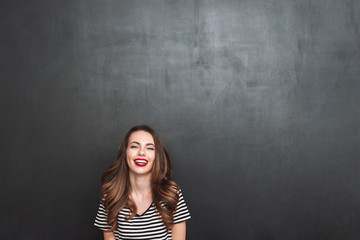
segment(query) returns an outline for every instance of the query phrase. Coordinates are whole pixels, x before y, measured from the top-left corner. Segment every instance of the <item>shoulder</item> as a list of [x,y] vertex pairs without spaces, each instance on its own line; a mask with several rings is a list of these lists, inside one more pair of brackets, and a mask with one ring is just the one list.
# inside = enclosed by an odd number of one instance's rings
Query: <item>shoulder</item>
[[176,210],[173,217],[174,221],[174,224],[176,224],[187,220],[191,218],[190,213],[188,209],[187,205],[183,196],[181,188],[178,185],[176,189],[178,196],[177,205]]
[[175,183],[171,184],[171,186],[176,192],[180,192],[181,191],[180,186]]
[[177,199],[177,201],[183,201],[183,196],[182,191],[180,186],[176,184],[177,185],[172,185],[172,189],[175,191],[173,192]]
[[171,185],[171,187],[173,191],[173,192],[176,196],[180,198],[182,195],[181,187],[177,184],[175,183]]
[[168,179],[166,178],[162,180],[161,186],[160,188],[164,189],[162,190],[168,193],[172,193],[176,195],[181,191],[179,185],[171,179]]

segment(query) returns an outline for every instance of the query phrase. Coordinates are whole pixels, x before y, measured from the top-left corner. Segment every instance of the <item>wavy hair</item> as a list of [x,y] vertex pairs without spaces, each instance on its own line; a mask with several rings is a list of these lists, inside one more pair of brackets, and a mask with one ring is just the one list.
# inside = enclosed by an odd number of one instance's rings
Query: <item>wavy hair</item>
[[132,219],[136,214],[137,210],[136,206],[129,196],[131,187],[129,177],[129,168],[127,164],[127,160],[126,151],[131,134],[137,131],[145,131],[151,134],[154,140],[155,146],[155,159],[152,170],[151,184],[152,198],[156,211],[158,211],[161,216],[165,226],[169,230],[173,224],[173,215],[176,209],[179,198],[178,186],[171,178],[171,165],[169,157],[164,145],[156,132],[150,127],[146,125],[138,125],[131,128],[126,134],[119,147],[117,155],[117,160],[101,175],[101,202],[104,206],[107,213],[107,223],[112,226],[108,231],[113,231],[117,229],[117,217],[122,208],[126,207],[130,209],[130,214],[124,219],[128,220]]

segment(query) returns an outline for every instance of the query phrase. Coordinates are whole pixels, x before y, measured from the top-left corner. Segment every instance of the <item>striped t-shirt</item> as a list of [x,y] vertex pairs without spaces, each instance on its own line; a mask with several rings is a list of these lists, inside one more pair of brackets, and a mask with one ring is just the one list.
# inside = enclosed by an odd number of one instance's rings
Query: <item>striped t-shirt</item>
[[[158,239],[171,240],[172,236],[171,229],[167,231],[160,214],[156,210],[153,202],[148,209],[141,215],[136,214],[133,219],[129,220],[125,220],[125,216],[129,215],[130,209],[125,206],[118,214],[118,226],[114,233],[116,240],[134,239],[143,240],[153,240]],[[179,189],[179,200],[177,204],[177,208],[173,216],[174,220],[174,224],[190,219],[191,217],[182,194],[181,189]],[[107,230],[111,228],[111,226],[107,224],[107,214],[104,207],[102,203],[100,203],[96,217],[94,225],[103,230]]]

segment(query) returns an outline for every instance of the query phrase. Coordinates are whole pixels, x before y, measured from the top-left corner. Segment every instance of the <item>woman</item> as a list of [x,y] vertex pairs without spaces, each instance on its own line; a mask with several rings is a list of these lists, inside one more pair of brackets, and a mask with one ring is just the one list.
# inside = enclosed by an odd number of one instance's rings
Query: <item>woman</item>
[[113,164],[102,174],[101,179],[102,186],[101,191],[101,199],[94,225],[104,231],[104,240],[125,239],[166,239],[181,240],[185,239],[186,231],[186,220],[191,218],[185,202],[182,196],[181,190],[175,182],[171,180],[171,166],[168,154],[162,142],[157,134],[153,129],[146,125],[141,125],[131,128],[125,136],[118,150],[118,160]]

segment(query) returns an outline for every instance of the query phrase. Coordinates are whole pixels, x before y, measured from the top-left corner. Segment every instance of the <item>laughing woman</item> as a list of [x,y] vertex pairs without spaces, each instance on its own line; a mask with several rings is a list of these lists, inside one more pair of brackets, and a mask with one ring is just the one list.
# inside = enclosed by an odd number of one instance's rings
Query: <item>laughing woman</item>
[[132,239],[163,239],[184,240],[186,233],[186,220],[191,218],[185,202],[180,188],[175,182],[171,180],[171,166],[168,154],[162,142],[157,134],[153,129],[146,125],[140,125],[132,128],[128,131],[119,147],[118,152],[117,161],[108,168],[101,176],[101,198],[97,214],[94,225],[103,230],[105,240]]

